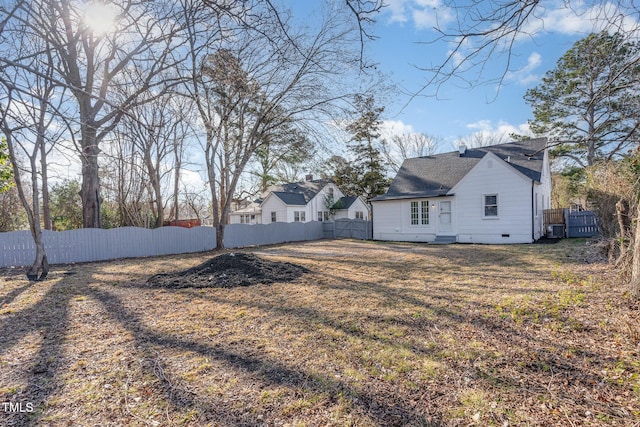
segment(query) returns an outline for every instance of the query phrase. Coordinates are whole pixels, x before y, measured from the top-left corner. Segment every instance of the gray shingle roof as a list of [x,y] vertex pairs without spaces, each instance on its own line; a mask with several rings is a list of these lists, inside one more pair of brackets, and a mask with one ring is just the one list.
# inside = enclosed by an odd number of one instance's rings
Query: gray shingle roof
[[353,203],[357,200],[357,196],[345,196],[338,199],[341,204],[341,209],[346,209],[350,208]]
[[317,180],[276,185],[269,187],[265,194],[272,193],[282,200],[286,205],[295,205],[304,206],[321,190],[331,181],[328,180],[319,179]]
[[305,198],[303,194],[294,193],[280,192],[273,192],[273,194],[282,200],[285,204],[290,205],[295,205],[304,206],[307,204]]
[[376,197],[373,201],[404,198],[445,196],[489,151],[507,162],[515,169],[534,181],[540,181],[542,172],[544,151],[547,142],[546,138],[538,138],[529,140],[469,149],[461,156],[458,151],[410,159],[405,160],[393,181],[386,194]]

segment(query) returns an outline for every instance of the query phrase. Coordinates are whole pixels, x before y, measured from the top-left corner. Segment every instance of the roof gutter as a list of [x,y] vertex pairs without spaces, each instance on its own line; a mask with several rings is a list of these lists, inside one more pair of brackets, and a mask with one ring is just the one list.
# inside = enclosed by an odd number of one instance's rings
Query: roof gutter
[[431,198],[450,197],[455,196],[455,193],[448,193],[444,194],[416,194],[396,196],[387,197],[380,199],[377,197],[370,200],[370,204],[372,202],[386,201],[397,200],[420,199]]

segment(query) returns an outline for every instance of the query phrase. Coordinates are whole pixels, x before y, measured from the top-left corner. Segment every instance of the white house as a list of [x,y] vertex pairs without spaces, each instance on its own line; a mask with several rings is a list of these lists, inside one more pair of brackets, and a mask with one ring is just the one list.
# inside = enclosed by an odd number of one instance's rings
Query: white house
[[551,182],[546,138],[523,141],[471,149],[462,148],[458,151],[405,160],[387,193],[372,199],[373,236],[375,240],[476,243],[531,243],[544,235],[543,210],[550,208]]
[[229,223],[265,224],[272,222],[296,222],[325,221],[342,218],[359,219],[369,220],[369,210],[364,200],[360,197],[353,197],[345,196],[335,183],[329,180],[314,180],[310,176],[308,181],[271,186],[264,194],[262,198],[245,208],[231,213]]

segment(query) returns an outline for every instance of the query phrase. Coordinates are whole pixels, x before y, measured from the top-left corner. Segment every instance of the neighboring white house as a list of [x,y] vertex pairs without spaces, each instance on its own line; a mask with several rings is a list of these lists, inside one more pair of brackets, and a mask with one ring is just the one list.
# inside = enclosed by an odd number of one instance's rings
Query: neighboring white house
[[463,146],[459,151],[405,160],[387,193],[372,199],[373,237],[376,240],[477,243],[531,243],[544,235],[543,210],[550,208],[551,182],[546,137],[530,140],[470,149]]
[[[264,224],[272,222],[294,222],[327,221],[341,218],[360,219],[369,220],[369,210],[364,200],[360,197],[353,197],[345,196],[339,188],[331,180],[313,180],[310,176],[308,181],[271,186],[264,194],[262,198],[245,208],[232,212],[229,218],[230,223]],[[332,203],[336,204],[334,209],[328,208]]]

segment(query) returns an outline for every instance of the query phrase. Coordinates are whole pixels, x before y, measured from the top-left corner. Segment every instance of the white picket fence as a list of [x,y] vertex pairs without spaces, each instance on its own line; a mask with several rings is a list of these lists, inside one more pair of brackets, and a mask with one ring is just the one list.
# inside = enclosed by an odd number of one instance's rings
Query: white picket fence
[[[43,231],[43,238],[49,264],[57,264],[100,261],[124,258],[132,258],[208,251],[216,248],[216,229],[209,227],[184,228],[180,227],[164,227],[153,230],[133,227],[125,227],[106,230],[98,229],[83,229],[58,232]],[[324,237],[322,223],[316,222],[307,223],[282,223],[250,225],[240,224],[228,225],[225,229],[225,246],[231,248],[287,242],[320,239]],[[35,259],[35,244],[29,231],[18,231],[14,232],[0,233],[0,267],[14,267],[30,265]]]

